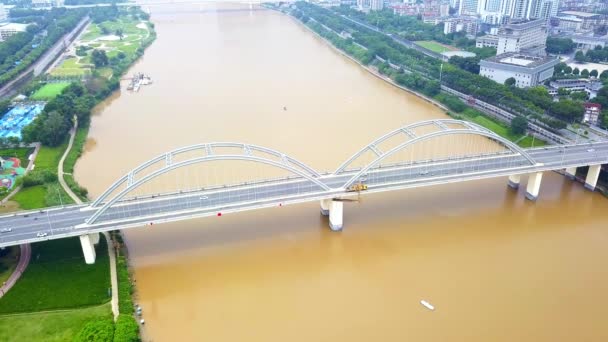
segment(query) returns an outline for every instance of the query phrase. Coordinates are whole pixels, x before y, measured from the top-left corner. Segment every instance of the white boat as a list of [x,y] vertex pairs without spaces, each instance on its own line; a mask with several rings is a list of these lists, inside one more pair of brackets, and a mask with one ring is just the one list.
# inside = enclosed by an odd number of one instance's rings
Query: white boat
[[421,300],[420,303],[428,309],[433,311],[435,309],[433,305],[432,305],[428,302],[424,300]]

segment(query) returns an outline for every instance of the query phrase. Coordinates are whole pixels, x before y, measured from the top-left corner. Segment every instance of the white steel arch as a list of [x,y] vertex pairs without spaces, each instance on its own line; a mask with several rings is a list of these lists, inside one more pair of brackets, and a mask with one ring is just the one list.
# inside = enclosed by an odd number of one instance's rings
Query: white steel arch
[[139,179],[121,191],[109,201],[103,204],[86,222],[90,224],[96,223],[100,216],[113,206],[117,202],[130,192],[149,181],[155,178],[173,170],[190,165],[204,162],[215,161],[237,160],[244,161],[252,161],[269,165],[284,169],[300,176],[314,183],[319,186],[321,191],[329,191],[332,189],[314,177],[296,168],[276,161],[248,155],[219,155],[215,156],[207,156],[195,158],[166,166]]
[[[367,172],[386,158],[410,146],[419,142],[441,136],[461,134],[484,136],[496,141],[500,143],[513,152],[522,156],[532,165],[536,165],[536,161],[523,149],[510,141],[483,127],[471,122],[449,119],[441,119],[437,120],[430,120],[416,123],[400,128],[388,133],[372,142],[356,153],[339,167],[334,173],[334,175],[340,174],[359,157],[369,150],[377,156],[375,160],[367,165],[345,183],[343,188],[348,188]],[[398,134],[406,134],[410,139],[384,153],[378,149],[377,145]],[[411,129],[431,125],[437,126],[441,129],[438,131],[418,136]],[[451,128],[445,124],[457,124],[463,126],[463,128]]]
[[[268,148],[259,146],[240,143],[228,142],[211,142],[213,143],[191,145],[173,150],[158,156],[141,164],[120,178],[116,181],[89,206],[92,208],[98,208],[117,188],[126,183],[128,187],[136,181],[136,176],[147,168],[161,161],[165,160],[165,167],[170,166],[173,162],[173,158],[183,153],[200,150],[208,157],[213,156],[221,156],[214,154],[214,149],[219,148],[240,148],[243,154],[227,154],[222,156],[227,160],[234,160],[230,157],[253,157],[255,152],[278,158],[282,163],[280,167],[297,174],[301,175],[310,180],[320,177],[320,174],[307,165],[278,151]],[[273,160],[266,158],[261,158],[265,160]],[[260,161],[257,159],[250,159],[254,161]]]

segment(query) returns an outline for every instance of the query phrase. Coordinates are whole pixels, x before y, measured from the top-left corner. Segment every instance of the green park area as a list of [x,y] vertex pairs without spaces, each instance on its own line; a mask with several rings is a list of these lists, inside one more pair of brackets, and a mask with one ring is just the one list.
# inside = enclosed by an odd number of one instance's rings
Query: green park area
[[96,66],[101,77],[110,78],[112,75],[112,68],[102,68],[97,58],[93,55],[93,51],[98,50],[104,52],[108,59],[116,58],[119,59],[131,59],[135,56],[137,49],[143,46],[144,40],[150,36],[150,29],[147,23],[136,19],[129,15],[122,15],[116,19],[104,21],[100,23],[91,23],[75,45],[74,50],[74,54],[65,59],[60,65],[51,72],[51,76],[59,78],[81,77],[92,72]]
[[0,341],[72,341],[76,335],[88,322],[111,318],[111,312],[109,302],[110,296],[109,259],[105,240],[102,235],[96,247],[97,260],[94,265],[86,265],[78,238],[62,239],[33,244],[30,264],[14,287],[0,299]]
[[473,122],[489,129],[504,138],[517,143],[520,146],[525,148],[530,147],[538,147],[546,145],[546,142],[542,140],[536,139],[530,136],[521,134],[514,134],[508,125],[502,122],[489,117],[482,114],[478,111],[470,108],[468,108],[457,114],[452,114],[455,118]]
[[39,89],[32,95],[30,96],[30,100],[41,101],[49,100],[54,98],[62,92],[62,90],[66,88],[71,83],[65,82],[59,82],[57,83],[50,83],[46,84]]
[[452,46],[443,44],[433,41],[416,41],[415,44],[437,53],[442,53],[448,51],[455,51],[459,50],[459,49]]

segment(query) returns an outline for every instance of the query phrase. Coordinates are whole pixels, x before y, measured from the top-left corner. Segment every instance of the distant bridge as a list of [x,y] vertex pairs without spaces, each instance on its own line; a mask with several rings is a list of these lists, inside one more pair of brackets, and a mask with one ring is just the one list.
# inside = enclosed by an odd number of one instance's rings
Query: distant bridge
[[248,144],[228,142],[207,143],[185,147],[157,156],[132,170],[119,179],[94,201],[85,205],[76,205],[37,211],[18,212],[0,217],[0,229],[11,228],[10,232],[0,233],[0,247],[74,236],[80,236],[86,262],[93,263],[95,259],[93,244],[97,242],[99,232],[145,226],[157,223],[168,222],[315,201],[320,201],[322,214],[329,216],[329,224],[332,230],[341,230],[343,225],[343,201],[350,196],[497,177],[508,177],[510,187],[519,187],[521,175],[528,175],[526,198],[536,200],[539,194],[543,172],[564,169],[567,175],[573,178],[578,167],[590,166],[584,187],[594,191],[602,165],[608,163],[608,142],[587,143],[523,149],[489,130],[474,123],[449,119],[425,121],[403,126],[375,140],[354,154],[334,171],[321,173],[294,158],[272,149]]

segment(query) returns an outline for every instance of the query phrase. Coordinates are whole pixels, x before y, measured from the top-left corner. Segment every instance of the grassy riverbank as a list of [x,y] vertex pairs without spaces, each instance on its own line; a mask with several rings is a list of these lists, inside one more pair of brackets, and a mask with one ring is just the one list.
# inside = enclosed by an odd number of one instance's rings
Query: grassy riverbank
[[38,312],[10,315],[0,315],[0,341],[31,341],[62,342],[73,341],[80,331],[88,322],[111,319],[111,313],[110,304],[104,304],[98,306],[69,310],[42,312]]
[[96,248],[97,259],[94,265],[85,264],[78,238],[55,240],[33,244],[30,264],[14,287],[0,300],[0,341],[72,341],[87,322],[111,318],[109,290],[110,286],[109,261],[105,239],[101,236]]
[[[102,236],[96,248],[96,263],[88,266],[84,261],[79,239],[75,238],[50,241],[33,245],[31,263],[17,283],[0,301],[0,340],[39,341],[89,341],[92,335],[97,336],[100,328],[106,329],[102,334],[110,341],[137,341],[139,326],[132,315],[133,309],[131,297],[132,290],[125,254],[120,254],[118,260],[119,287],[121,315],[115,325],[111,319],[111,288],[109,276],[109,260],[106,242]],[[77,114],[81,125],[76,133],[73,146],[63,164],[66,182],[80,198],[86,199],[86,191],[77,184],[71,174],[86,142],[90,112],[82,112],[83,107],[89,108],[102,101],[119,87],[119,79],[155,39],[154,27],[140,10],[121,10],[109,8],[101,10],[100,19],[84,36],[100,46],[87,46],[91,41],[81,41],[77,43],[88,55],[78,59],[72,58],[64,61],[58,69],[59,76],[69,70],[89,68],[83,73],[91,73],[92,79],[80,86],[62,86],[48,84],[40,88],[34,95],[37,99],[48,98],[55,99],[51,107],[67,120]],[[63,132],[59,139],[41,148],[35,162],[35,176],[44,175],[42,184],[29,182],[14,198],[20,209],[31,209],[73,202],[56,180],[59,162],[67,147],[69,136]],[[43,112],[38,121],[29,132],[30,137],[50,139],[45,129],[49,114]],[[93,49],[101,47],[108,58],[107,64],[96,67],[91,64],[91,54]],[[121,33],[122,39],[97,39]]]
[[[30,264],[16,284],[4,297],[0,298],[0,314],[40,311],[95,306],[109,301],[108,291],[110,287],[109,270],[109,260],[106,241],[102,236],[96,247],[97,258],[94,265],[85,264],[79,238],[68,238],[32,244],[32,254]],[[39,214],[42,220],[45,214]]]
[[[512,134],[508,125],[489,116],[484,113],[473,108],[469,108],[465,111],[467,105],[457,98],[441,93],[439,80],[435,78],[434,73],[427,70],[421,60],[416,58],[420,53],[399,45],[393,52],[397,53],[403,63],[393,60],[392,65],[378,57],[369,47],[374,47],[374,41],[369,39],[365,42],[358,43],[353,39],[337,33],[341,29],[348,31],[352,36],[359,30],[348,23],[335,23],[339,30],[320,23],[328,24],[335,14],[329,12],[317,13],[322,19],[316,18],[309,13],[301,12],[304,8],[301,6],[317,9],[315,5],[304,5],[300,4],[296,10],[286,14],[293,15],[296,20],[339,52],[351,59],[368,71],[391,84],[414,94],[442,108],[449,107],[450,111],[454,110],[451,105],[446,99],[456,99],[460,108],[457,115],[453,115],[446,109],[446,114],[477,123],[518,144],[523,147],[530,147],[534,139],[534,146],[539,146],[547,143],[528,136]],[[353,49],[357,48],[365,50],[364,54],[354,54]],[[429,57],[419,57],[432,64],[437,61]],[[338,22],[343,19],[335,18]],[[273,8],[270,4],[266,6]],[[372,35],[377,33],[368,33]],[[363,45],[371,45],[367,47]]]

